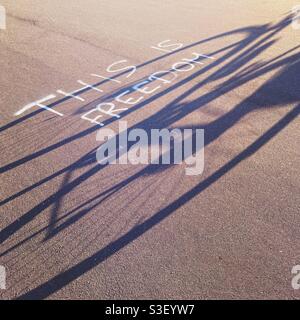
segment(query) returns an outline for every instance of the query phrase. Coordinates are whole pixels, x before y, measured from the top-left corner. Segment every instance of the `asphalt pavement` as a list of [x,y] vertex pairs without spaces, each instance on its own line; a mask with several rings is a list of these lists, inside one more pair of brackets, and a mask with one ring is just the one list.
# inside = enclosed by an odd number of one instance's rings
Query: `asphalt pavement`
[[[0,265],[6,269],[6,288],[0,290],[0,299],[300,299],[300,291],[292,287],[293,267],[300,264],[300,120],[300,31],[291,9],[297,4],[294,0],[263,1],[249,0],[185,0],[121,0],[117,1],[77,0],[0,0],[6,11],[6,29],[0,30],[0,164]],[[95,158],[100,143],[96,138],[98,130],[108,128],[117,132],[121,121],[126,121],[129,129],[204,129],[204,171],[198,175],[186,175],[186,163],[175,165],[135,164],[100,165]]]

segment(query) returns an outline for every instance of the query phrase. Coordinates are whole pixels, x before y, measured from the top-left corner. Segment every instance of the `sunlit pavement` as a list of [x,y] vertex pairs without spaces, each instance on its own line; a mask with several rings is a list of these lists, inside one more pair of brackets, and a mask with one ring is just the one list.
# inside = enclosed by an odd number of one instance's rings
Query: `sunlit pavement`
[[[292,268],[300,263],[300,167],[299,156],[300,128],[299,124],[300,102],[300,32],[292,12],[296,1],[170,0],[161,1],[139,0],[121,1],[72,0],[16,1],[0,0],[6,12],[6,26],[0,30],[0,137],[1,141],[0,226],[0,265],[6,269],[6,289],[0,289],[0,297],[4,299],[225,299],[300,298],[300,291],[292,287]],[[202,175],[187,176],[184,165],[99,165],[96,160],[98,122],[116,131],[121,120],[127,121],[129,128],[199,128],[205,131],[205,165]],[[149,90],[160,87],[150,93],[131,89],[157,72],[176,69],[175,75],[149,82]],[[109,103],[114,106],[114,116],[99,110],[100,103]]]

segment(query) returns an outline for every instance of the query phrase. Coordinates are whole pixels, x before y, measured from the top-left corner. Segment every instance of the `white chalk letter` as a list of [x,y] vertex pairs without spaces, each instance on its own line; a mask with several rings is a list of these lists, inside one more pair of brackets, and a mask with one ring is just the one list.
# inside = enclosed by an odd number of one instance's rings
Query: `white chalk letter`
[[130,72],[126,77],[128,78],[132,76],[136,71],[137,70],[136,66],[126,66],[121,68],[117,68],[113,69],[112,67],[113,67],[119,64],[123,64],[127,62],[127,60],[122,60],[115,62],[109,66],[108,66],[106,71],[112,73],[124,71],[128,72],[129,70]]
[[54,113],[60,116],[63,116],[63,114],[43,104],[42,103],[51,99],[55,98],[57,96],[53,95],[48,95],[50,96],[46,96],[46,97],[31,103],[25,106],[14,114],[16,116],[22,115],[21,114],[35,106],[37,106],[44,109]]

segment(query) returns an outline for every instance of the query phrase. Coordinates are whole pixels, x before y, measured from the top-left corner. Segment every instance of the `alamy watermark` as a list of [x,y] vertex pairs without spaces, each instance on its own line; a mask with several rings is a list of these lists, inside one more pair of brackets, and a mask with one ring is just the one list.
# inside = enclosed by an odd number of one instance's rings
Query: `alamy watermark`
[[291,272],[295,275],[292,280],[291,284],[293,289],[296,290],[300,290],[300,265],[297,265],[293,267]]
[[186,175],[199,175],[203,173],[204,167],[204,129],[174,129],[170,130],[165,128],[161,129],[152,129],[146,130],[138,128],[128,130],[127,121],[119,121],[119,130],[116,132],[109,128],[100,128],[97,134],[97,141],[105,142],[98,148],[96,155],[97,161],[100,165],[115,164],[140,164],[169,165],[186,163],[185,169]]
[[0,30],[5,30],[6,28],[6,11],[5,6],[4,8],[1,4],[0,6]]
[[295,30],[300,30],[300,4],[297,5],[292,8],[292,15],[293,13],[292,22],[292,28]]
[[6,271],[5,267],[0,265],[0,290],[5,290],[6,288]]

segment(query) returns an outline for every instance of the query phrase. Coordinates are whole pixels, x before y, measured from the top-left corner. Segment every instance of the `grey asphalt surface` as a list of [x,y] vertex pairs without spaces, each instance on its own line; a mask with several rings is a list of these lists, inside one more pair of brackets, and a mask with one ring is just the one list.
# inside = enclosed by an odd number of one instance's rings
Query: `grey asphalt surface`
[[[7,289],[0,291],[0,299],[299,299],[300,291],[292,289],[292,267],[300,264],[300,147],[300,46],[300,31],[292,28],[290,11],[296,2],[288,0],[270,1],[131,0],[125,1],[67,0],[27,0],[21,1],[1,0],[7,12],[7,30],[0,30],[0,137],[1,141],[0,226],[0,264],[7,269]],[[205,167],[202,176],[186,176],[184,166],[113,165],[102,167],[96,163],[95,151],[99,144],[96,140],[98,127],[81,117],[101,102],[112,102],[116,95],[157,71],[168,69],[180,60],[192,58],[195,52],[215,57],[204,59],[190,71],[180,71],[176,79],[129,108],[120,119],[104,119],[107,127],[117,131],[119,120],[127,120],[130,128],[205,128]],[[56,90],[70,92],[81,87],[77,79],[93,85],[100,82],[90,74],[113,76],[115,81],[102,81],[98,87],[103,93],[91,89],[79,95],[84,101],[73,98],[63,100]],[[17,116],[13,115],[26,105],[51,94],[58,96],[47,104],[64,117],[36,106]],[[107,74],[107,66],[122,60],[138,68],[133,75],[123,71]],[[164,40],[183,45],[177,50],[166,52],[152,48]]]

